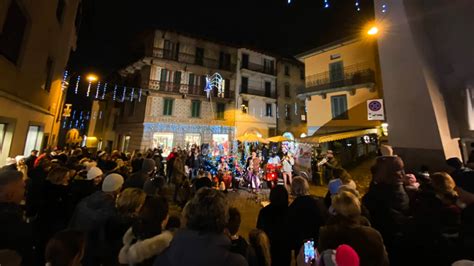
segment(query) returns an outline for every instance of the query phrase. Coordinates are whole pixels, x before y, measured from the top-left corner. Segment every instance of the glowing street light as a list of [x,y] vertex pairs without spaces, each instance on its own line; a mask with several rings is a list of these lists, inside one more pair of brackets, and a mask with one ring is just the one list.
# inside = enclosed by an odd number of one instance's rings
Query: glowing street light
[[377,26],[372,26],[367,32],[367,34],[373,36],[378,34],[379,32],[379,30]]
[[86,79],[91,83],[97,81],[98,79],[98,77],[97,76],[93,74],[89,74]]

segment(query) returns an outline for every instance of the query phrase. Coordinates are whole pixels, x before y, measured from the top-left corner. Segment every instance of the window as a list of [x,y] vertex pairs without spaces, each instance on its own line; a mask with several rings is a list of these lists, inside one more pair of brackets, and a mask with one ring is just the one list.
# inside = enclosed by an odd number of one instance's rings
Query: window
[[347,104],[347,99],[346,95],[342,95],[338,96],[332,96],[331,99],[331,103],[332,115],[333,119],[348,119]]
[[267,117],[271,117],[273,116],[272,113],[272,104],[268,104],[267,102],[266,107],[266,115]]
[[290,72],[289,67],[290,66],[286,65],[284,67],[284,72],[286,76],[290,76]]
[[10,4],[3,26],[3,28],[0,34],[0,54],[12,62],[17,64],[22,46],[27,24],[27,19],[21,8],[15,0],[9,2]]
[[191,106],[191,116],[194,118],[198,118],[200,117],[200,113],[201,101],[195,100],[193,100]]
[[185,134],[185,139],[186,147],[188,148],[193,145],[196,144],[194,145],[200,146],[201,144],[201,135],[197,133],[188,133],[190,134]]
[[52,81],[53,77],[53,61],[49,56],[47,59],[45,71],[46,78],[45,81],[44,90],[46,90],[48,92],[52,91],[51,90]]
[[244,53],[243,52],[242,57],[241,68],[248,68],[249,62],[249,55]]
[[304,69],[300,69],[300,79],[303,80],[305,79],[305,70]]
[[268,97],[272,97],[271,88],[271,82],[266,81],[265,84],[265,96]]
[[169,40],[165,40],[164,45],[163,57],[167,59],[178,60],[179,50],[180,43],[175,43]]
[[290,97],[290,86],[289,84],[285,84],[284,91],[285,89],[284,93],[285,97]]
[[178,71],[174,72],[174,85],[175,91],[173,92],[179,92],[181,84],[181,73],[182,75],[181,71]]
[[64,12],[66,3],[65,0],[58,0],[58,2],[56,10],[56,16],[57,20],[61,25],[63,21]]
[[248,91],[248,78],[246,77],[241,77],[241,93],[247,93]]
[[221,52],[220,53],[219,64],[219,68],[221,69],[230,70],[231,62],[231,57],[229,53]]
[[242,109],[242,113],[248,113],[249,103],[247,100],[243,100],[242,103],[242,107],[241,105]]
[[288,121],[292,120],[291,119],[291,105],[287,104],[285,104],[285,119]]
[[164,102],[163,115],[167,116],[171,116],[172,115],[174,99],[164,99]]
[[40,150],[41,146],[41,143],[43,134],[40,126],[29,126],[25,145],[24,154],[25,156],[30,154],[31,150]]
[[342,81],[344,78],[344,73],[343,62],[341,61],[340,61],[329,64],[329,66],[330,82],[333,83],[333,82]]
[[163,152],[163,156],[168,156],[172,150],[173,144],[174,134],[172,133],[158,133],[158,132],[153,134],[153,148],[161,148]]
[[196,47],[196,53],[195,60],[195,64],[199,65],[203,65],[204,59],[204,49],[199,47]]
[[225,107],[225,103],[217,103],[217,119],[224,119]]
[[274,62],[273,60],[265,59],[264,60],[264,73],[270,74],[274,74]]
[[190,88],[194,87],[195,83],[195,74],[191,73],[189,74],[188,83]]
[[277,134],[276,128],[269,128],[269,135],[270,137],[278,135]]

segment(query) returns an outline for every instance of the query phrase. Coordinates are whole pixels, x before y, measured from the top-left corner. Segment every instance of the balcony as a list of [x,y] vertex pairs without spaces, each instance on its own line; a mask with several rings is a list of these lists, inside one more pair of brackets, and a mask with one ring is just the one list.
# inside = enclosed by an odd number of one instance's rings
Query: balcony
[[202,66],[213,69],[219,69],[229,71],[233,71],[235,68],[235,64],[224,64],[215,59],[208,58],[202,57],[198,57],[193,54],[184,53],[173,50],[158,48],[153,48],[153,57],[170,60],[176,61],[182,63]]
[[[149,88],[163,93],[175,94],[179,94],[183,95],[184,94],[192,96],[207,97],[207,93],[204,90],[204,86],[200,85],[179,84],[172,82],[163,82],[156,80],[150,80],[149,84]],[[232,99],[233,97],[230,90],[226,89],[224,93],[224,99]],[[218,98],[217,90],[213,90],[211,93],[214,98]]]
[[241,69],[246,69],[261,73],[272,75],[276,75],[275,71],[276,72],[274,67],[264,66],[266,65],[261,65],[248,62],[250,63],[242,64],[241,65]]
[[306,77],[306,88],[302,88],[298,90],[298,94],[324,94],[330,92],[346,90],[351,90],[365,86],[372,88],[375,82],[375,71],[365,64],[356,64],[344,68],[342,73],[336,73],[328,71],[314,75]]
[[253,95],[270,98],[275,98],[276,96],[275,92],[266,90],[264,88],[260,89],[256,88],[252,88],[241,86],[241,88],[240,93],[245,94]]

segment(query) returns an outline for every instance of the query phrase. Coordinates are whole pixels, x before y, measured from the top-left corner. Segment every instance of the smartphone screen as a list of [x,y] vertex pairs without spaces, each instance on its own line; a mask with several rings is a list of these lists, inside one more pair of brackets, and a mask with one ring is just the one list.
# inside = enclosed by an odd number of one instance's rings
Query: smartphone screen
[[308,263],[316,258],[316,256],[314,246],[314,242],[313,240],[309,240],[304,243],[304,249],[305,263]]

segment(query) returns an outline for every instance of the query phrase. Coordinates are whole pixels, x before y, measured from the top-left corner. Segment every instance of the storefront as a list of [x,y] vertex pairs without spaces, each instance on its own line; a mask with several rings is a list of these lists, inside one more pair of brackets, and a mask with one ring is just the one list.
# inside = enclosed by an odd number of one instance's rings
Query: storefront
[[161,148],[165,156],[171,152],[173,147],[179,147],[183,149],[187,149],[194,145],[199,146],[208,144],[213,156],[220,155],[227,155],[230,153],[234,136],[234,127],[222,126],[197,125],[183,124],[152,123],[145,124],[144,139],[144,145],[154,148]]

